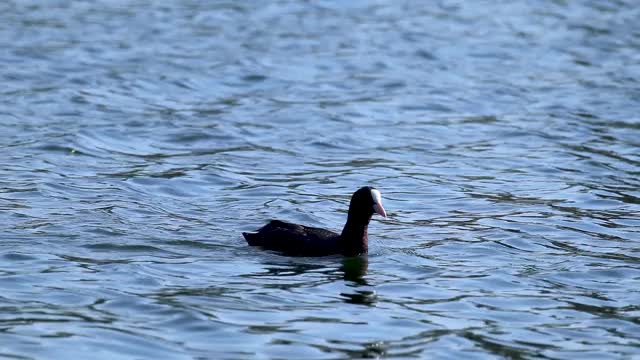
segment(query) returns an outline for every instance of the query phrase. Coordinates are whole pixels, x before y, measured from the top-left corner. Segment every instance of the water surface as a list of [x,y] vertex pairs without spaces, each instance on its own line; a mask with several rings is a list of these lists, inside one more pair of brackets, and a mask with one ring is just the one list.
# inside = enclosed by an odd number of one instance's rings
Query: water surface
[[[640,357],[640,86],[640,8],[628,1],[463,2],[377,1],[262,2],[136,1],[73,2],[20,0],[0,4],[0,225],[0,357],[21,359],[118,358],[204,359],[293,358],[494,358],[603,359]],[[364,258],[290,258],[246,246],[240,234],[273,218],[341,230],[351,192],[368,183],[381,189],[389,219],[374,218],[370,227],[370,255]]]

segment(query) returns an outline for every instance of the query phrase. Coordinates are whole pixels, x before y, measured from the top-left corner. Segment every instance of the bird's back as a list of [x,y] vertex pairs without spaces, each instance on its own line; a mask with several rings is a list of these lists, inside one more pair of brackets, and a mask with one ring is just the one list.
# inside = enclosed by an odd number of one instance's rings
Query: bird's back
[[290,255],[313,256],[336,254],[341,252],[339,245],[340,234],[324,229],[289,223],[277,220],[273,220],[253,233],[242,233],[249,245],[254,246],[260,246],[266,249],[279,251]]

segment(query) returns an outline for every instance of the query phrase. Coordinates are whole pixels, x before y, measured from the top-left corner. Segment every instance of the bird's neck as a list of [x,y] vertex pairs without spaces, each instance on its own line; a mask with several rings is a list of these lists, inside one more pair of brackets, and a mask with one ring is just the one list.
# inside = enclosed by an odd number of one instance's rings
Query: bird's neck
[[347,221],[342,231],[340,238],[343,254],[347,256],[354,256],[368,253],[368,225],[372,216],[358,218],[349,214]]

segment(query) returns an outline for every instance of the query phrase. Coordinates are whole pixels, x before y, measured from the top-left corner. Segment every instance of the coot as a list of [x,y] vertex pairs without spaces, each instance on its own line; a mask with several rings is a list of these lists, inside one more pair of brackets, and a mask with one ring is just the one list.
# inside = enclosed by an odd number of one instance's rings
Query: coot
[[279,251],[287,255],[306,256],[322,256],[336,254],[341,254],[347,256],[354,256],[367,253],[368,249],[368,225],[374,212],[386,218],[386,212],[382,205],[380,192],[373,187],[365,186],[356,191],[351,198],[346,224],[340,234],[324,229],[289,223],[277,220],[273,220],[263,227],[259,229],[254,233],[242,233],[250,246],[260,246],[266,249]]

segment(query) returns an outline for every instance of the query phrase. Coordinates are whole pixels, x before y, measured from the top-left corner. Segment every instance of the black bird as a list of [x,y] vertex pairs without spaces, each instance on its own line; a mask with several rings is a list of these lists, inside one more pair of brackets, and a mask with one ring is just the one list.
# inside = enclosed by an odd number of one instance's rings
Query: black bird
[[273,220],[263,227],[259,229],[254,233],[242,233],[250,246],[260,246],[266,249],[279,251],[287,255],[306,256],[323,256],[335,254],[341,254],[347,256],[354,256],[368,253],[368,225],[373,214],[376,213],[386,218],[386,212],[382,205],[380,192],[373,187],[365,186],[356,191],[352,196],[350,203],[347,220],[341,234],[324,229],[289,223],[277,220]]

